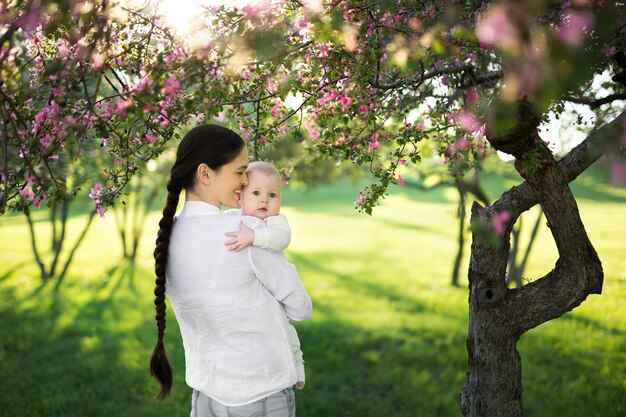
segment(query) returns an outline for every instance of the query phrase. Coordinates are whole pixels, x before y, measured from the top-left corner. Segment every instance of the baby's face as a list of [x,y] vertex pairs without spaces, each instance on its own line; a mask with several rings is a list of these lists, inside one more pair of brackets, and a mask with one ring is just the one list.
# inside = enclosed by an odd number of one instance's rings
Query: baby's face
[[279,214],[280,208],[281,179],[279,176],[269,175],[259,171],[252,171],[247,174],[248,180],[248,185],[243,188],[241,195],[241,207],[243,215],[248,215],[263,219]]

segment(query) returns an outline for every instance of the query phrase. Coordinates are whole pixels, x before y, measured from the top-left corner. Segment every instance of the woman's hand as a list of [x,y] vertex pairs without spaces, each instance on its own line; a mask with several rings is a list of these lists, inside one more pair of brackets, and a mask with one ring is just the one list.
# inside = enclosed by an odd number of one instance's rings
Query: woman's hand
[[239,251],[249,246],[253,243],[255,238],[255,234],[253,230],[249,228],[242,222],[240,222],[240,230],[236,232],[229,232],[224,235],[234,238],[225,243],[226,246],[229,246],[229,251]]

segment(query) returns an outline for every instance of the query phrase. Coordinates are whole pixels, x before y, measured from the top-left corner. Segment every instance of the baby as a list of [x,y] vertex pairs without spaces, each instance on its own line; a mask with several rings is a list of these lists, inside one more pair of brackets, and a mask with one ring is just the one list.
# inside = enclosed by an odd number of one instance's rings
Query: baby
[[[251,245],[261,248],[279,252],[284,250],[290,244],[291,231],[286,217],[280,213],[282,179],[278,170],[272,165],[265,162],[257,161],[250,164],[247,170],[248,185],[241,191],[240,205],[241,209],[228,210],[227,213],[234,215],[245,215],[257,217],[265,222],[268,227],[262,228],[250,229],[240,222],[240,231],[225,234],[233,239],[225,242],[231,251],[239,251]],[[300,346],[300,342],[294,327],[290,323],[287,327],[287,334],[292,345],[297,375],[297,382],[294,388],[302,389],[305,384],[304,363]]]

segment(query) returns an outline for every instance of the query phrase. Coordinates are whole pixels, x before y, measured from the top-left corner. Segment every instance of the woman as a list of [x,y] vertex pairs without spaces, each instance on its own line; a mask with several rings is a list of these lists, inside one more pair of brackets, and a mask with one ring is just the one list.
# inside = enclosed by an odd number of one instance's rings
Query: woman
[[[259,227],[257,218],[230,216],[220,211],[221,206],[238,207],[240,189],[247,184],[246,169],[249,163],[247,149],[241,137],[229,129],[215,125],[201,125],[188,132],[179,145],[176,160],[167,184],[168,196],[159,227],[155,256],[156,285],[155,298],[158,337],[151,361],[151,372],[161,385],[159,400],[168,397],[172,383],[172,370],[163,345],[165,325],[165,288],[179,323],[185,351],[186,381],[193,390],[191,417],[214,416],[256,416],[287,417],[296,415],[292,387],[296,380],[294,361],[286,331],[287,320],[304,320],[311,314],[311,301],[294,268],[280,254],[252,247],[240,252],[228,251],[225,233],[240,229],[238,221],[243,220],[250,227]],[[185,202],[181,214],[173,221],[180,193],[186,189]]]

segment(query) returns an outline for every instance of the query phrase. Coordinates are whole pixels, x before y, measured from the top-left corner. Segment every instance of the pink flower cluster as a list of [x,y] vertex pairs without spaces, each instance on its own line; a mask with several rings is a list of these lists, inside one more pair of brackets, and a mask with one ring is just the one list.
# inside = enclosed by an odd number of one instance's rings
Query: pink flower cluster
[[23,198],[33,203],[33,208],[38,209],[40,206],[40,200],[36,198],[36,196],[32,188],[36,181],[34,177],[29,175],[26,179],[26,184],[23,189],[20,190],[19,193]]
[[562,41],[568,45],[574,47],[578,46],[583,42],[585,35],[591,31],[594,23],[593,15],[589,13],[573,11],[568,11],[565,15],[562,23],[558,27],[555,32],[555,35]]
[[174,97],[178,90],[179,90],[180,86],[176,77],[173,73],[172,75],[163,81],[162,89],[161,92],[171,98]]
[[505,232],[507,223],[510,219],[510,215],[509,211],[505,210],[500,212],[494,212],[491,217],[491,224],[493,231],[501,237]]
[[101,199],[104,192],[104,188],[101,183],[97,183],[91,189],[91,193],[90,191],[89,197],[94,200],[95,207],[100,217],[104,217],[104,209],[101,204]]
[[482,136],[484,133],[484,124],[473,114],[467,111],[464,110],[452,115],[452,119],[463,129],[470,133],[474,134],[478,133]]
[[363,203],[365,196],[363,192],[361,190],[359,193],[359,197],[354,201],[354,205],[357,206],[361,205]]
[[368,143],[372,149],[377,150],[379,147],[379,135],[378,133],[374,133],[371,137],[371,141],[368,142]]
[[319,111],[319,107],[324,105],[335,100],[339,102],[342,107],[342,111],[347,112],[349,104],[351,103],[351,99],[343,95],[339,94],[336,88],[332,88],[330,92],[325,93],[321,98],[317,100],[317,105],[314,111],[314,118],[316,118]]

